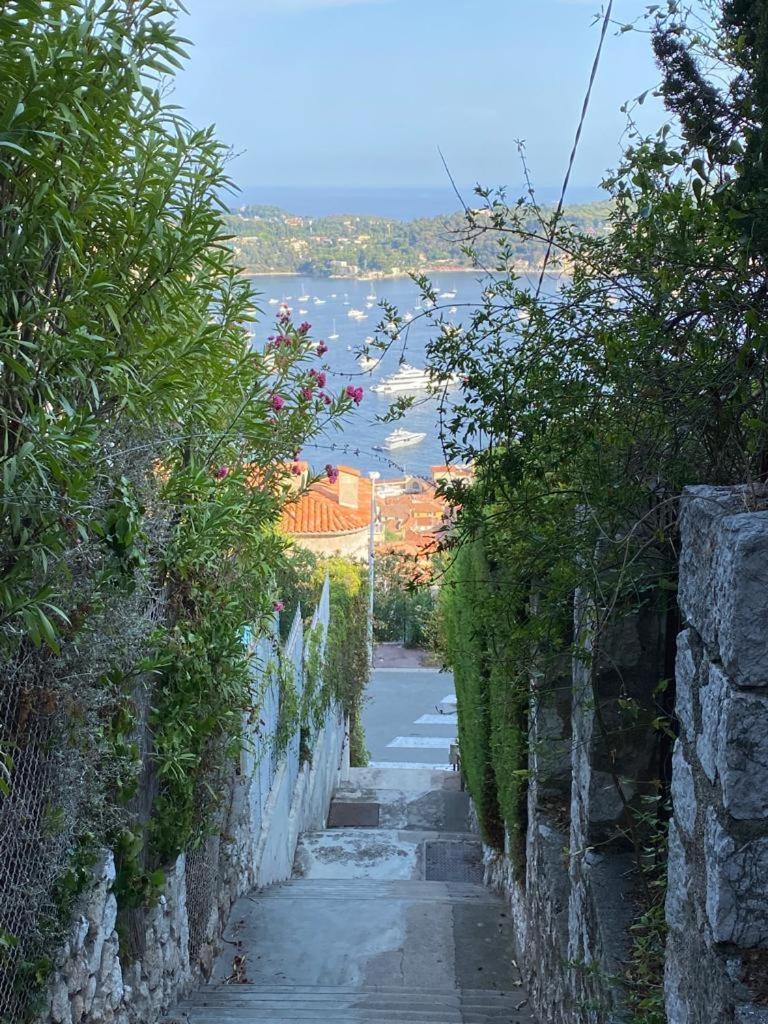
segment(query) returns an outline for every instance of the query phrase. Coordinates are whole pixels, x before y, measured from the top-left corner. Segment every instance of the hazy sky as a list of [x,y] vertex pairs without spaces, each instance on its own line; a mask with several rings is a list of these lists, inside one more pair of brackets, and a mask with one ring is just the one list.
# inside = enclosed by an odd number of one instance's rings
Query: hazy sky
[[[366,186],[442,184],[445,178],[436,148],[441,147],[458,182],[515,183],[521,180],[514,139],[525,138],[533,174],[542,186],[562,180],[598,38],[594,17],[601,0],[186,0],[190,12],[180,27],[193,44],[190,63],[180,76],[176,97],[196,124],[215,123],[220,137],[240,152],[231,172],[241,186],[264,184]],[[575,187],[597,184],[603,171],[616,163],[625,120],[619,106],[658,82],[646,34],[610,31],[573,179]],[[616,0],[613,17],[626,23],[639,15],[647,4],[631,0]],[[655,125],[661,116],[656,101],[648,100],[641,111],[647,125]]]

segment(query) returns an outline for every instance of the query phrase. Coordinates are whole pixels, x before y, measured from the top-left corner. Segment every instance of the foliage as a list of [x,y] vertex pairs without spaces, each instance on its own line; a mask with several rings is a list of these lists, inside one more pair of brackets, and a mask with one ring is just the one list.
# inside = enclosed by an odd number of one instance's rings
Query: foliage
[[[5,85],[0,135],[0,625],[3,814],[12,815],[25,786],[49,786],[48,802],[60,825],[41,847],[46,822],[27,819],[2,834],[46,854],[45,868],[25,881],[8,877],[8,887],[38,886],[39,907],[50,907],[52,890],[84,847],[112,841],[118,849],[122,905],[141,902],[160,885],[162,864],[204,836],[236,744],[247,696],[247,655],[239,639],[245,623],[263,630],[272,616],[274,580],[285,546],[273,530],[287,492],[286,469],[304,442],[352,407],[349,396],[325,397],[312,375],[319,356],[306,325],[296,326],[285,311],[270,342],[254,338],[255,299],[227,244],[220,195],[230,186],[224,169],[227,153],[210,130],[196,130],[168,100],[162,83],[184,59],[174,0],[63,0],[54,4],[13,0],[0,10],[0,77]],[[27,891],[26,918],[42,928],[43,914]],[[36,749],[42,776],[22,777]],[[5,856],[21,870],[26,852]],[[1,921],[11,935],[19,922]]]
[[339,701],[350,721],[350,755],[352,766],[364,766],[368,760],[361,719],[364,694],[370,671],[368,640],[368,595],[367,574],[363,565],[340,557],[322,558],[295,546],[285,564],[279,580],[280,595],[286,607],[280,630],[287,635],[287,627],[283,624],[291,621],[296,608],[300,605],[304,614],[316,605],[327,573],[330,583],[330,626],[326,643],[322,692]]
[[[407,647],[420,648],[432,646],[437,587],[428,580],[417,577],[414,572],[416,567],[412,558],[393,552],[377,556],[374,589],[374,640],[381,642],[401,642]],[[436,564],[432,569],[436,574],[439,570]]]
[[[763,483],[768,472],[768,292],[765,287],[768,223],[765,212],[767,22],[765,4],[726,0],[705,5],[713,20],[690,16],[675,2],[650,7],[651,33],[671,121],[651,137],[641,138],[630,124],[629,143],[619,166],[603,182],[611,204],[606,234],[582,232],[536,202],[535,193],[511,207],[502,193],[478,189],[485,214],[467,213],[466,245],[494,240],[496,254],[481,303],[461,333],[433,310],[436,327],[428,361],[441,376],[456,375],[463,381],[461,398],[445,410],[441,433],[448,462],[475,462],[477,484],[446,488],[459,516],[452,543],[457,549],[444,600],[447,654],[456,674],[464,758],[471,789],[491,823],[497,805],[509,827],[515,802],[503,797],[498,773],[490,782],[489,766],[502,764],[493,743],[493,722],[514,721],[520,696],[514,680],[552,679],[558,658],[571,655],[588,668],[594,686],[608,629],[641,607],[654,605],[665,615],[668,649],[677,631],[677,502],[683,486],[695,484]],[[636,932],[637,1019],[658,1020],[662,909],[650,897]],[[535,289],[516,276],[518,246],[536,242],[551,248],[550,268],[568,271],[555,288],[543,278]],[[496,708],[490,698],[488,636],[499,638],[510,686]],[[660,685],[655,696],[659,734],[647,736],[664,754],[674,694]],[[575,593],[594,618],[590,647],[568,630]],[[627,805],[627,829],[640,863],[644,835],[655,826]],[[503,596],[484,621],[490,566],[497,562]],[[637,711],[619,690],[617,734],[634,725]],[[513,793],[512,761],[500,769]],[[420,278],[427,301],[437,298],[428,280]],[[663,773],[657,782],[663,794],[669,780]],[[659,664],[659,683],[670,673]],[[664,819],[663,800],[654,813]]]
[[[236,254],[250,272],[290,272],[316,276],[341,275],[352,272],[383,274],[450,267],[469,268],[491,264],[496,256],[493,242],[479,242],[475,256],[467,252],[464,240],[464,216],[458,213],[432,218],[422,218],[406,222],[382,217],[339,215],[317,218],[298,217],[273,207],[246,206],[227,217]],[[601,202],[567,207],[564,217],[584,231],[603,232],[609,212],[609,204]],[[522,269],[540,266],[546,247],[539,241],[521,239],[515,245],[515,258]],[[481,221],[486,214],[478,210]]]

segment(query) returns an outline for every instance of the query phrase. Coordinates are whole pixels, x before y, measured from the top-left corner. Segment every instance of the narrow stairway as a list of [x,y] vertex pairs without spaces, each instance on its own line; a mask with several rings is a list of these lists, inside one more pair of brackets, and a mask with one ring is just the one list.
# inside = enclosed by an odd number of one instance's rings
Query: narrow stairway
[[291,881],[252,894],[234,906],[224,953],[215,967],[211,983],[198,991],[169,1018],[191,1024],[281,1024],[304,1021],[400,1024],[533,1024],[514,956],[512,929],[504,902],[482,886],[481,844],[468,828],[468,801],[454,773],[424,769],[352,769],[350,781],[338,789],[331,809],[328,829],[301,837]]

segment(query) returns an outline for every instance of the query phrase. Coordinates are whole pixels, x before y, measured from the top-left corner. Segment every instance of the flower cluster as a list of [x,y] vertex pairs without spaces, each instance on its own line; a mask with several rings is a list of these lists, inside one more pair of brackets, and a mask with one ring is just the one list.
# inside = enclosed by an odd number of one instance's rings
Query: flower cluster
[[328,479],[330,483],[334,483],[338,480],[339,472],[338,468],[328,463],[325,467],[325,472]]
[[346,395],[354,401],[355,405],[359,405],[363,398],[364,391],[362,387],[356,387],[352,385],[348,385],[346,388]]

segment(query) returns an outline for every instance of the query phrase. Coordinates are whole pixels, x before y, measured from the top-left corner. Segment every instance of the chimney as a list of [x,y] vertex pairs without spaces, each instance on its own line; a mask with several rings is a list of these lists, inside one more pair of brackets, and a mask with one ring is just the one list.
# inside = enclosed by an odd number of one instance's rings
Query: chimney
[[357,510],[359,506],[359,490],[360,472],[347,467],[338,466],[339,476],[338,480],[339,492],[339,504],[344,507],[351,508]]

